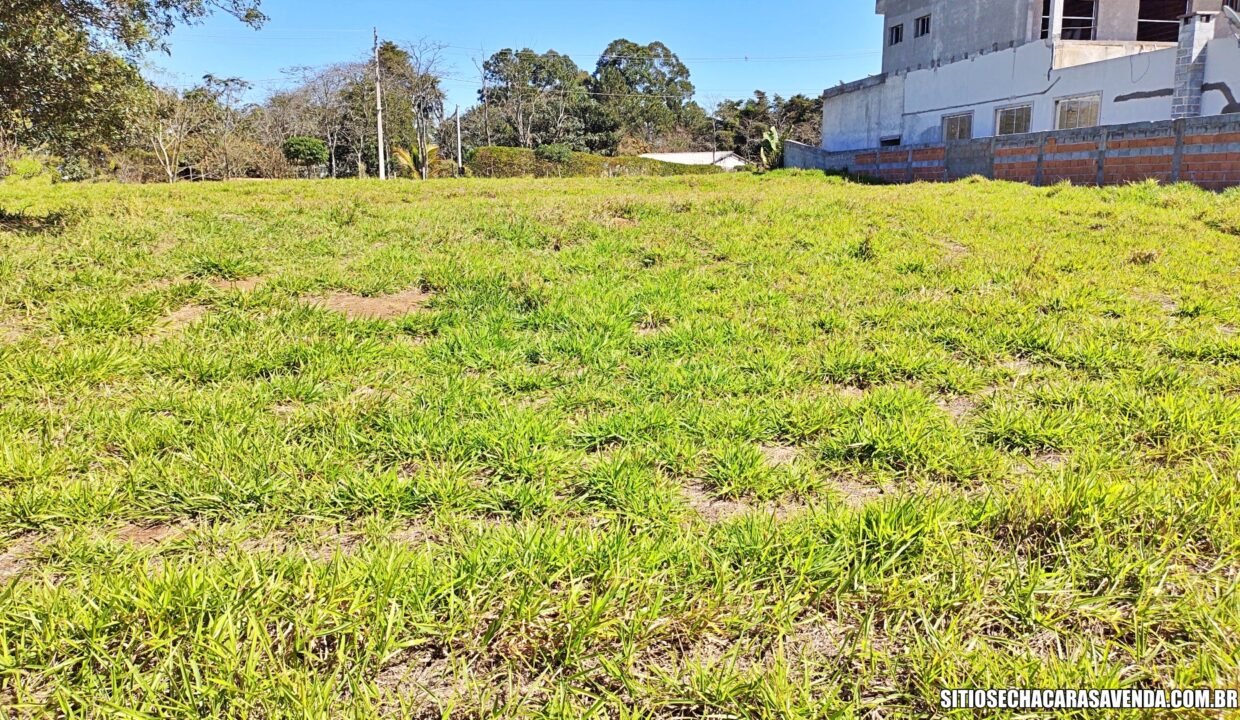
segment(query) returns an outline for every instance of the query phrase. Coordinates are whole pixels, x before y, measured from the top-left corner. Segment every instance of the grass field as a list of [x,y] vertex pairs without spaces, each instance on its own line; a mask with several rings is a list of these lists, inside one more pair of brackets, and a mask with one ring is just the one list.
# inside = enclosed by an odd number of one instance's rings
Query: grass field
[[1240,196],[1179,187],[1037,188],[982,181],[899,187],[861,186],[813,174],[544,181],[234,183],[161,186],[0,185],[0,701],[8,715],[114,717],[879,717],[935,715],[941,687],[1236,687],[1240,676]]

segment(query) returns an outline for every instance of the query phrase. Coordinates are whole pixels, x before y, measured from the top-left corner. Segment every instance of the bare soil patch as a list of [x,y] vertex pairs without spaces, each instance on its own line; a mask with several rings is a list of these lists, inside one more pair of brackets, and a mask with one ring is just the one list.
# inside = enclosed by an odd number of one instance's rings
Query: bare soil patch
[[787,465],[792,463],[800,456],[801,450],[795,446],[775,445],[762,445],[759,450],[770,467],[777,467]]
[[695,483],[684,488],[684,496],[690,508],[700,515],[705,521],[713,523],[723,522],[747,513],[754,509],[749,505],[740,501],[719,499],[714,496],[702,485]]
[[973,411],[976,406],[976,402],[969,397],[965,396],[957,396],[950,398],[942,398],[937,401],[936,405],[955,420],[959,421]]
[[853,385],[835,386],[836,393],[842,398],[847,399],[860,399],[864,397],[866,393],[866,389]]
[[232,291],[251,292],[258,288],[267,276],[255,276],[248,278],[231,280],[221,279],[212,280],[209,284],[216,289],[222,291]]
[[1165,293],[1138,291],[1132,296],[1139,301],[1156,304],[1163,312],[1169,315],[1175,315],[1179,309],[1179,304],[1176,300]]
[[1017,475],[1030,475],[1042,470],[1057,470],[1063,467],[1067,462],[1067,456],[1061,453],[1046,451],[1034,454],[1015,466],[1014,471]]
[[158,336],[175,333],[183,330],[199,320],[208,312],[206,307],[195,304],[191,304],[168,313],[161,318],[152,334]]
[[796,502],[749,502],[719,498],[715,496],[701,483],[694,482],[683,487],[683,495],[689,507],[708,523],[721,523],[743,515],[756,513],[773,517],[776,521],[783,521],[805,510],[807,506]]
[[27,534],[17,538],[6,547],[0,554],[0,583],[6,583],[19,575],[29,567],[31,557],[36,549],[35,534]]
[[145,525],[131,524],[120,529],[117,533],[117,539],[135,546],[144,546],[155,545],[183,534],[186,528],[180,525],[164,524]]
[[431,297],[430,293],[415,288],[389,295],[370,297],[339,292],[324,296],[309,298],[307,302],[331,311],[343,314],[350,319],[389,319],[403,316],[422,308]]
[[856,480],[848,479],[837,479],[830,481],[830,487],[836,491],[845,505],[852,508],[859,508],[882,497],[885,493],[882,487],[865,484]]

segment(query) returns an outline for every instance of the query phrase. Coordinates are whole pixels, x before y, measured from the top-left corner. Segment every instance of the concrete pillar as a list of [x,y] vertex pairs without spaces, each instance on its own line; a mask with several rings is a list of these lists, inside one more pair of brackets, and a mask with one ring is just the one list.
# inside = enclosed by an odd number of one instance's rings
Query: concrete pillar
[[1202,108],[1202,88],[1205,72],[1207,43],[1214,37],[1217,12],[1199,11],[1182,16],[1177,52],[1175,74],[1175,84],[1172,104],[1171,119],[1200,117]]

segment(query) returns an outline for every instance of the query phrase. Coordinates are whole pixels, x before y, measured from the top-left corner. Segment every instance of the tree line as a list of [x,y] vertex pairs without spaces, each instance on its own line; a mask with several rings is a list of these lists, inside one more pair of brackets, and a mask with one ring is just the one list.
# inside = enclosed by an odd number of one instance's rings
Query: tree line
[[[68,178],[108,172],[132,180],[218,179],[296,175],[346,177],[376,174],[380,160],[376,112],[376,72],[382,79],[387,169],[394,174],[421,178],[452,173],[457,161],[457,119],[445,109],[443,46],[427,41],[401,45],[387,40],[367,59],[288,71],[289,85],[259,102],[246,102],[253,89],[244,79],[208,75],[189,89],[163,88],[144,79],[136,68],[142,54],[160,48],[175,25],[196,22],[212,11],[225,12],[256,28],[266,21],[255,0],[0,0],[9,21],[0,25],[0,156],[37,152],[57,157],[61,172]],[[616,39],[603,50],[591,71],[555,50],[539,53],[527,48],[500,50],[481,62],[476,104],[459,112],[460,140],[466,155],[484,145],[539,149],[551,154],[575,151],[609,155],[705,150],[734,151],[754,164],[762,161],[763,135],[773,128],[784,138],[816,144],[820,133],[821,100],[800,95],[787,98],[758,91],[751,97],[724,101],[709,110],[697,103],[689,69],[667,45]]]

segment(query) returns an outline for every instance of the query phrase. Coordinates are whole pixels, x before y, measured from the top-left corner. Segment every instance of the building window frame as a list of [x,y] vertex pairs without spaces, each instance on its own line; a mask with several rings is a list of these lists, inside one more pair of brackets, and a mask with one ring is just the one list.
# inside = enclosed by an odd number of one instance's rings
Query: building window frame
[[914,37],[918,38],[926,36],[930,34],[932,28],[931,15],[928,14],[923,16],[916,18],[914,22]]
[[[1081,129],[1095,127],[1101,125],[1102,93],[1098,92],[1078,94],[1056,98],[1054,108],[1054,130],[1060,130]],[[1070,123],[1065,123],[1065,110],[1074,112],[1075,119]],[[1092,105],[1092,111],[1087,110]]]
[[[1082,10],[1075,6],[1070,7],[1065,1],[1065,13],[1061,29],[1060,38],[1064,40],[1082,40],[1087,41],[1096,39],[1098,23],[1099,0],[1070,0],[1074,3],[1081,2],[1088,2],[1091,6],[1091,15],[1083,15]],[[1049,39],[1051,34],[1050,17],[1051,0],[1044,0],[1041,27],[1041,39]],[[1069,9],[1073,13],[1068,15]]]
[[[1019,104],[1000,107],[995,110],[995,136],[1024,134],[1032,132],[1033,103],[1028,103]],[[1004,113],[1014,113],[1024,111],[1023,123],[1024,129],[1018,129],[1021,123],[1014,121],[1012,130],[1004,132],[1003,121]]]
[[1138,5],[1138,23],[1136,40],[1143,42],[1164,42],[1173,43],[1178,42],[1182,17],[1187,11],[1184,0],[1141,0]]
[[943,116],[941,122],[942,137],[944,142],[961,142],[973,139],[974,115],[973,110],[968,112],[958,113]]
[[902,43],[904,39],[904,25],[901,23],[890,26],[888,30],[888,46],[894,46]]

